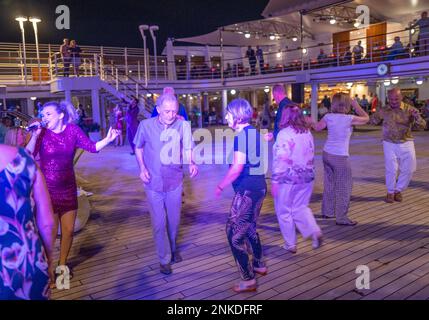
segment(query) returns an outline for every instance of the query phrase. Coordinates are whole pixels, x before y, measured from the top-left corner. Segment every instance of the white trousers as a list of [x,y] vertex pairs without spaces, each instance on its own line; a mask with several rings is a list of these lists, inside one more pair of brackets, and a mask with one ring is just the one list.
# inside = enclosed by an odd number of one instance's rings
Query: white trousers
[[413,141],[409,141],[397,144],[383,141],[383,145],[385,161],[385,172],[387,191],[388,193],[401,192],[405,190],[408,186],[413,174],[416,170],[416,157],[414,143]]
[[308,206],[310,201],[314,182],[310,183],[293,185],[291,184],[280,184],[279,189],[278,196],[274,199],[276,212],[280,228],[284,239],[287,246],[296,246],[296,227],[305,239],[314,234],[321,231],[317,224],[312,212]]

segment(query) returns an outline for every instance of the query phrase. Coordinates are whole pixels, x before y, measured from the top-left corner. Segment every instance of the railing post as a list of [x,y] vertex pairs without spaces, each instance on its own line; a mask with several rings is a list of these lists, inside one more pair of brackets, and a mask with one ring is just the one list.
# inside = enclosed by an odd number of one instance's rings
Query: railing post
[[139,86],[137,82],[136,84],[136,97],[138,97],[139,93]]
[[89,60],[90,74],[91,78],[93,75],[93,62],[90,58]]
[[410,44],[409,51],[409,56],[411,59],[413,52],[413,47],[414,49],[413,45],[412,38],[412,33],[411,22],[409,25],[409,46]]
[[88,75],[88,64],[87,66],[88,62],[88,59],[86,58],[84,58],[84,76],[87,77]]
[[19,44],[19,52],[18,50],[19,55],[21,71],[21,80],[25,81],[24,70],[24,65],[23,61],[21,48],[21,44]]
[[52,66],[51,55],[49,54],[48,59],[48,61],[49,75],[51,81],[53,77],[52,76]]
[[304,68],[304,54],[302,50],[302,47],[301,50],[301,69],[303,72]]
[[51,46],[49,43],[48,48],[48,59],[49,75],[51,81],[52,79],[52,67],[51,54],[52,56],[51,50]]
[[116,90],[119,91],[119,81],[118,72],[118,68],[116,68]]
[[114,67],[113,60],[111,60],[111,76],[113,80],[114,78]]
[[126,46],[124,50],[125,68],[125,73],[127,77],[128,75],[128,59],[127,55],[128,55]]
[[141,79],[141,69],[140,60],[136,61],[138,62],[138,78],[140,82]]
[[370,41],[370,62],[373,62],[373,40],[371,36]]
[[337,42],[337,47],[336,49],[337,53],[336,51],[337,61],[337,66],[340,66],[340,55],[339,44],[341,43]]
[[57,55],[58,54],[54,53],[54,57],[55,71],[55,76],[58,76],[58,62]]
[[96,54],[94,54],[94,61],[95,75],[98,76],[99,76],[99,68],[98,59],[98,55]]

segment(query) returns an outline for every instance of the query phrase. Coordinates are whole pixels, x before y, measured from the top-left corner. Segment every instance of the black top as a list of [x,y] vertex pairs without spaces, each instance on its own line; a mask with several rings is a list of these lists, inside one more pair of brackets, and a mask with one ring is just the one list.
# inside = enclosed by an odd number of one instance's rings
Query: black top
[[80,52],[82,51],[80,47],[78,46],[74,47],[69,47],[69,51],[70,51],[72,57],[80,57]]
[[264,161],[264,156],[268,157],[269,156],[263,152],[267,152],[261,143],[261,137],[258,130],[250,125],[246,127],[234,137],[234,152],[239,151],[246,155],[246,162],[240,175],[232,184],[235,192],[247,190],[259,190],[267,188],[265,178],[265,166],[269,164]]

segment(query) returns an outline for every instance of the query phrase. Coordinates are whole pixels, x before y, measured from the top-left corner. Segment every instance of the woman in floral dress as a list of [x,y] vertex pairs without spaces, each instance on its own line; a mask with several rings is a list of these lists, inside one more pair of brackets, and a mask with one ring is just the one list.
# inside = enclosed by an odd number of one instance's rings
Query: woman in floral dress
[[272,186],[272,193],[274,200],[276,213],[278,218],[279,224],[285,243],[284,249],[296,254],[297,249],[296,244],[296,228],[299,230],[304,238],[311,237],[313,241],[313,248],[317,248],[321,245],[322,237],[322,232],[317,224],[309,206],[310,198],[312,193],[315,176],[314,157],[314,144],[313,137],[310,131],[311,124],[303,115],[300,107],[291,105],[290,107],[283,110],[279,126],[281,130],[273,147]]
[[[49,196],[43,176],[33,160],[24,149],[4,145],[0,145],[0,254],[0,300],[33,299],[41,300],[49,298],[49,280],[53,275],[52,271],[51,256],[54,237],[54,217]],[[37,210],[37,216],[32,213],[30,193],[33,191],[35,206]]]

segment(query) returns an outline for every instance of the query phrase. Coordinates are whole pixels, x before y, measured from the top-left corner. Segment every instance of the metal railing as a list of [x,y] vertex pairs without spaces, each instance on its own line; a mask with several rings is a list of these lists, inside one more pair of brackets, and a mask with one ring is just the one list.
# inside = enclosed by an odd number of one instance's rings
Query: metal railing
[[[35,46],[30,44],[26,47],[26,57],[23,56],[20,44],[0,43],[0,82],[27,82],[31,84],[43,83],[65,75],[74,76],[103,76],[107,73],[124,82],[133,82],[130,78],[143,85],[139,90],[147,86],[149,81],[173,79],[179,80],[221,79],[263,75],[267,74],[308,70],[329,67],[335,67],[429,55],[429,39],[418,39],[417,34],[407,29],[402,30],[374,35],[370,37],[354,38],[345,43],[330,43],[320,44],[303,48],[285,49],[263,54],[263,61],[258,58],[253,59],[243,56],[235,58],[200,63],[184,60],[180,63],[169,61],[164,55],[157,58],[157,73],[155,67],[155,61],[153,56],[146,56],[146,69],[144,50],[136,48],[122,48],[81,46],[82,51],[79,63],[74,65],[73,57],[65,63],[59,52],[59,45],[40,45],[40,69],[37,57]],[[361,55],[353,53],[353,46],[349,47],[348,43],[355,43],[361,39],[364,47]],[[400,37],[403,46],[392,47],[394,37]],[[175,75],[169,75],[168,65],[174,65]],[[99,64],[93,63],[98,59]]]
[[[217,62],[203,63],[184,62],[176,66],[177,80],[188,80],[230,78],[253,76],[276,73],[308,70],[329,67],[336,67],[382,61],[387,61],[429,55],[429,44],[424,47],[418,44],[417,33],[413,34],[407,29],[365,37],[350,39],[348,43],[356,43],[360,40],[364,45],[362,53],[353,52],[353,45],[342,43],[327,43],[304,47],[306,48],[285,49],[274,52],[263,53],[263,60],[256,56],[252,59],[245,56],[232,59],[224,59],[221,63]],[[402,42],[392,47],[395,37],[399,37]],[[429,42],[429,39],[419,39],[420,43],[424,41]],[[223,63],[224,69],[220,70]]]

